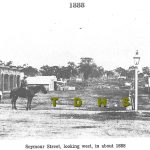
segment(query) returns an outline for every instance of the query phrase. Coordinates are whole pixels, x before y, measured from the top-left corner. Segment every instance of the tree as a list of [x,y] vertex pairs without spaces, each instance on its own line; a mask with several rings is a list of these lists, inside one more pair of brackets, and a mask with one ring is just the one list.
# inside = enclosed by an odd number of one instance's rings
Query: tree
[[139,78],[143,78],[144,76],[144,74],[143,73],[139,73],[138,76]]
[[76,76],[78,73],[77,67],[74,62],[68,62],[68,66],[67,67],[70,74],[70,78],[72,76]]
[[41,72],[43,76],[47,76],[51,75],[50,67],[51,66],[45,65],[40,68],[40,72]]
[[134,78],[135,70],[135,66],[130,66],[127,72],[127,77],[130,78]]
[[58,78],[62,77],[60,76],[61,74],[60,75],[61,70],[59,66],[52,66],[51,68],[50,66],[51,75],[53,75],[57,77]]
[[119,73],[120,76],[126,76],[127,75],[127,71],[123,68],[121,67],[119,67],[114,70],[118,73]]
[[60,69],[60,78],[67,79],[71,78],[70,77],[70,71],[68,67],[62,66]]
[[4,65],[9,66],[11,66],[13,63],[13,61],[9,61]]
[[38,73],[38,69],[32,67],[32,66],[28,66],[22,69],[22,71],[23,71],[25,75],[30,76],[34,76],[38,75],[39,71]]
[[105,73],[107,76],[107,78],[111,77],[115,74],[113,73],[115,72],[111,71],[106,70]]
[[104,74],[104,68],[102,66],[98,66],[97,68],[99,73],[99,77],[103,76]]
[[4,63],[2,62],[4,61],[0,60],[0,65]]
[[150,75],[150,68],[148,67],[144,67],[142,68],[143,74]]
[[92,67],[92,72],[90,76],[91,77],[97,78],[102,76],[104,73],[104,68],[100,66],[99,67],[95,64],[93,64]]
[[44,65],[46,66],[42,66],[40,69],[40,73],[41,72],[43,76],[52,76],[53,75],[57,77],[58,78],[62,77],[61,76],[61,70],[59,66],[52,66]]
[[89,77],[92,73],[92,69],[94,66],[93,59],[92,58],[84,57],[85,58],[81,58],[81,61],[79,65],[79,72],[83,73],[84,79],[88,79]]

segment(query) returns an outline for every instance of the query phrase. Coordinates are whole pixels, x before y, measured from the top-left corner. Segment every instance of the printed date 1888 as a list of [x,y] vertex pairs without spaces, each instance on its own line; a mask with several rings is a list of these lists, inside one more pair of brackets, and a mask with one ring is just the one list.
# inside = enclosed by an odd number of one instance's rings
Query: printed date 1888
[[70,3],[70,8],[84,8],[85,7],[85,3],[78,3],[72,2],[74,3]]
[[126,148],[126,144],[116,144],[116,148]]

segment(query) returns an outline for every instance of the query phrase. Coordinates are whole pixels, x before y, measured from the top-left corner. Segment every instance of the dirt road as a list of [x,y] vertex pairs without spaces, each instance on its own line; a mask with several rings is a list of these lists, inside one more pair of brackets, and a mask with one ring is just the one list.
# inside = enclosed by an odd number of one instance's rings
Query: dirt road
[[59,102],[56,108],[52,107],[50,99],[49,100],[50,95],[39,94],[34,99],[32,105],[32,111],[25,111],[26,103],[26,99],[19,99],[17,102],[17,106],[18,110],[12,110],[11,107],[10,99],[3,100],[0,104],[0,139],[16,139],[32,137],[35,138],[82,138],[86,137],[93,138],[98,137],[96,138],[103,137],[141,137],[141,136],[145,137],[150,136],[150,113],[148,112],[132,113],[134,112],[107,112],[93,111],[85,109],[79,108],[74,108],[72,104],[66,99],[63,104]]

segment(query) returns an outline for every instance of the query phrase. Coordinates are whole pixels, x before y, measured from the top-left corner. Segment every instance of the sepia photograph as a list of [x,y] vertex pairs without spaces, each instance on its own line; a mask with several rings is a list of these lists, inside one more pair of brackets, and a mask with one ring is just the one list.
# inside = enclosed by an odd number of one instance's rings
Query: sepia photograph
[[135,148],[150,148],[148,143],[150,136],[150,32],[150,2],[147,0],[93,0],[14,0],[0,0],[0,143],[2,150],[13,149],[41,149],[45,150],[50,149],[61,149],[65,150],[78,149],[122,149],[127,150]]

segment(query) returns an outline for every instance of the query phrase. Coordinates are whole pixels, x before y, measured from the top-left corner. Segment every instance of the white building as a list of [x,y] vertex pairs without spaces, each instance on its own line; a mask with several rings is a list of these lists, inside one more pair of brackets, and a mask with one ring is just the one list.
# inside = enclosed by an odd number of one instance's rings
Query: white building
[[55,83],[53,82],[57,81],[57,80],[56,76],[36,76],[34,77],[29,77],[27,78],[27,82],[29,86],[32,85],[44,85],[47,90],[50,91],[54,91],[55,87],[54,89],[55,84],[54,86]]

